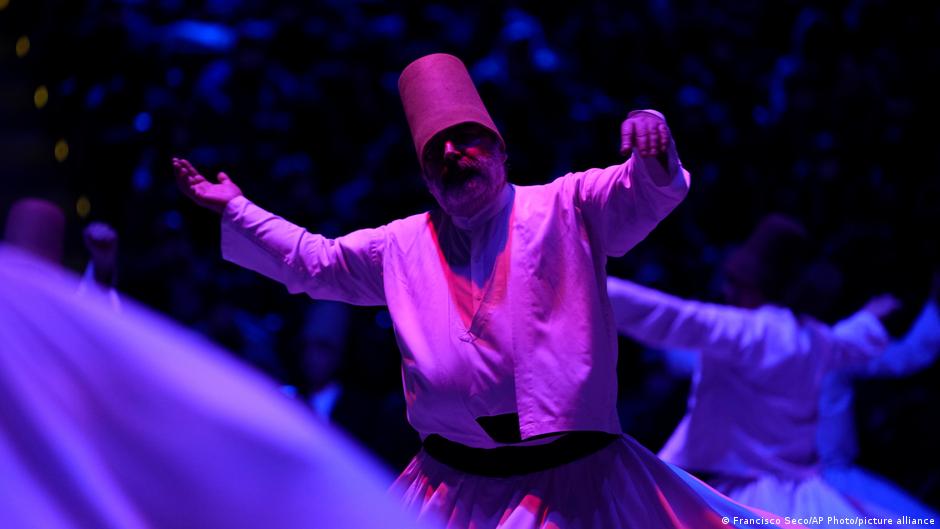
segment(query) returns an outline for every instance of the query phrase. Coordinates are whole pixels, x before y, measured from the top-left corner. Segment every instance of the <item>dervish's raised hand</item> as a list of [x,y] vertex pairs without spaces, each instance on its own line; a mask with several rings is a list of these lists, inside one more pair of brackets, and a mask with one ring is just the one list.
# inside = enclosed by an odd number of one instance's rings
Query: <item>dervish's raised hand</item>
[[625,156],[630,156],[635,149],[640,156],[649,157],[654,157],[665,153],[671,138],[671,134],[665,121],[656,115],[649,112],[640,111],[634,113],[623,122],[621,128],[622,139],[620,153]]
[[881,294],[870,299],[863,309],[876,316],[878,319],[883,320],[901,307],[901,303],[896,297],[891,294]]
[[172,158],[172,163],[178,186],[186,196],[193,200],[196,204],[221,214],[228,202],[234,198],[243,195],[239,187],[222,171],[217,174],[217,183],[211,182],[199,173],[187,160],[179,158]]
[[89,253],[94,267],[95,280],[102,285],[109,286],[113,284],[116,272],[118,237],[117,232],[109,225],[103,222],[91,222],[83,231],[83,237],[85,246]]

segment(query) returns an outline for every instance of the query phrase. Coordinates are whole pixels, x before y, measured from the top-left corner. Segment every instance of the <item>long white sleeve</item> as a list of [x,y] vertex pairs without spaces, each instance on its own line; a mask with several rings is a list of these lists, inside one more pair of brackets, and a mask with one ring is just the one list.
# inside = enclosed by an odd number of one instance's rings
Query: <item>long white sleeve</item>
[[860,311],[830,328],[813,320],[801,321],[787,309],[771,306],[749,309],[685,300],[617,278],[608,278],[608,291],[618,331],[652,347],[697,350],[710,357],[751,364],[770,361],[792,354],[822,355],[818,364],[827,368],[862,364],[881,354],[888,341],[888,334],[878,319],[866,311]]
[[244,267],[258,272],[285,285],[291,293],[305,292],[313,298],[340,301],[360,305],[384,305],[382,262],[385,238],[385,228],[359,230],[342,237],[331,239],[312,233],[258,207],[243,197],[236,197],[226,206],[222,218],[222,252],[225,259]]
[[912,374],[931,365],[940,354],[940,312],[936,303],[930,301],[924,307],[907,334],[901,339],[890,344],[882,355],[868,364],[864,370],[864,374],[871,376],[902,376]]
[[764,319],[755,311],[707,303],[686,300],[610,276],[607,281],[608,291],[618,331],[652,347],[704,351],[727,357],[740,357],[744,351],[755,350],[755,345],[761,342],[767,330]]

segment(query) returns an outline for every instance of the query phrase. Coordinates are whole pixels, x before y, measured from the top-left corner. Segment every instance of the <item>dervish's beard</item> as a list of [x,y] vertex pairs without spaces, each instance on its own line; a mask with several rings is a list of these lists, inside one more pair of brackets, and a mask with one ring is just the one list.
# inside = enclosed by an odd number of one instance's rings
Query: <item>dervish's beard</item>
[[464,157],[457,160],[450,160],[446,161],[439,174],[432,180],[427,181],[429,188],[439,204],[448,214],[462,216],[472,215],[480,206],[486,202],[492,190],[496,176],[493,171],[497,170],[489,164],[487,159],[476,159]]
[[447,193],[459,191],[463,189],[473,180],[484,176],[484,165],[478,160],[467,157],[463,157],[457,160],[448,160],[445,164],[441,174],[440,184],[441,190]]

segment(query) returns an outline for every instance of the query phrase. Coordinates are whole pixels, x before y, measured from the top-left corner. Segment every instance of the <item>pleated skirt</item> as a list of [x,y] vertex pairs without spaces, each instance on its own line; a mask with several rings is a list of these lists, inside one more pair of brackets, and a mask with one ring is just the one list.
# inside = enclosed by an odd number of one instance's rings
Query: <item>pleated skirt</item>
[[451,529],[655,529],[751,527],[774,517],[767,513],[747,508],[727,498],[688,474],[665,463],[630,437],[625,435],[603,449],[576,461],[548,470],[512,477],[487,477],[460,472],[437,461],[422,451],[410,463],[393,485],[392,493],[398,495],[406,507],[422,518],[432,519]]
[[822,473],[823,479],[840,493],[850,498],[853,502],[872,512],[885,512],[893,514],[898,518],[905,516],[916,518],[934,518],[940,524],[940,515],[888,480],[857,466],[834,466],[825,468]]
[[[911,526],[904,517],[917,518],[934,518],[935,523],[940,522],[936,514],[908,497],[901,491],[886,482],[862,471],[845,469],[841,471],[834,470],[800,479],[791,479],[768,475],[756,479],[724,478],[720,477],[710,481],[714,488],[738,502],[796,519],[816,518],[811,527],[823,529],[843,529],[847,526],[880,527],[888,525],[887,520],[892,520],[890,526]],[[849,520],[868,520],[872,523],[858,524]]]

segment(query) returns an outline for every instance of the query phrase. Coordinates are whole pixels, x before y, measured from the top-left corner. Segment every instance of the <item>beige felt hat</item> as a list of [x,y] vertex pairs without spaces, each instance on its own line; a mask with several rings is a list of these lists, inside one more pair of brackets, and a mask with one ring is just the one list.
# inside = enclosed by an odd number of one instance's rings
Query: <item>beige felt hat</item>
[[505,146],[503,140],[483,103],[463,62],[456,57],[448,54],[439,53],[425,56],[414,61],[403,70],[398,83],[401,98],[419,160],[423,163],[424,148],[434,135],[452,126],[470,122],[484,126],[495,134],[501,144]]

